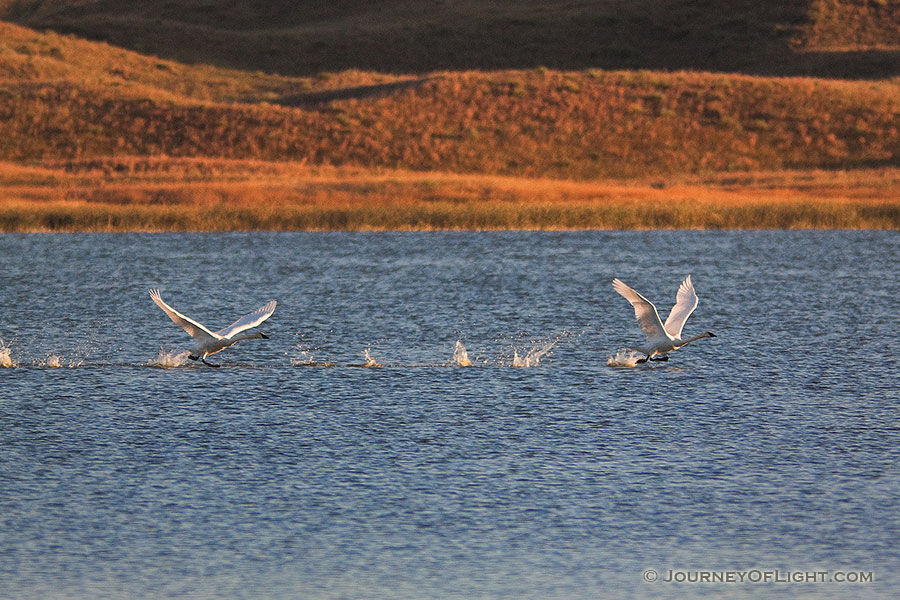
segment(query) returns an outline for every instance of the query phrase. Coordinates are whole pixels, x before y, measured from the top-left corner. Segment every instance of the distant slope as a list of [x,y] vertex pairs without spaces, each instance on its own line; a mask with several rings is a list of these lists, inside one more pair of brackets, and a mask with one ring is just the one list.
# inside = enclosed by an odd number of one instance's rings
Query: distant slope
[[144,55],[117,47],[50,32],[40,32],[0,21],[0,80],[43,82],[68,82],[88,86],[95,85],[107,88],[109,93],[157,96],[168,94],[200,100],[255,102],[278,100],[286,96],[360,86],[394,83],[408,78],[354,71],[309,78],[285,77],[199,65],[192,66]]
[[810,15],[809,22],[802,28],[799,40],[803,46],[814,49],[849,50],[873,50],[885,49],[900,50],[900,0],[811,0]]
[[639,177],[759,169],[900,166],[900,85],[896,82],[845,82],[683,73],[530,70],[518,71],[439,73],[399,86],[390,85],[398,79],[357,72],[309,79],[291,79],[180,65],[97,44],[0,23],[0,161],[113,156],[168,156],[300,161],[304,163],[562,178]]
[[[203,63],[292,75],[358,69],[392,73],[424,73],[440,70],[549,68],[571,70],[590,68],[700,70],[772,75],[811,75],[850,78],[900,76],[900,43],[896,37],[898,0],[586,0],[339,0],[263,0],[253,3],[230,0],[45,0],[0,0],[0,18],[39,28],[49,28],[188,63]],[[860,39],[866,52],[836,53],[821,49],[848,43],[849,38]]]

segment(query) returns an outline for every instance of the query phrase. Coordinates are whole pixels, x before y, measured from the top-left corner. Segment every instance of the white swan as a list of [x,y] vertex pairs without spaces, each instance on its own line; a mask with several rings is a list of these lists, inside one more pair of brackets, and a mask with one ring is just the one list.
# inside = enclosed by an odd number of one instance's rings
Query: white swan
[[189,358],[193,360],[201,360],[205,364],[216,367],[221,366],[206,362],[206,357],[225,349],[242,340],[259,338],[268,339],[266,335],[260,331],[239,335],[243,331],[256,327],[271,316],[275,312],[276,301],[271,301],[258,309],[242,317],[231,325],[217,332],[212,332],[201,324],[189,318],[172,308],[162,300],[158,289],[152,289],[148,291],[151,298],[173,321],[187,332],[194,340],[193,351]]
[[[630,348],[648,356],[636,362],[640,363],[647,362],[647,360],[662,361],[668,360],[667,353],[677,349],[699,339],[717,336],[709,331],[684,340],[681,335],[684,324],[697,306],[699,302],[689,274],[681,284],[677,293],[676,301],[664,325],[654,304],[617,278],[612,281],[613,288],[633,305],[636,317],[642,330],[646,334],[648,343],[645,347]],[[663,355],[663,358],[655,358],[656,355]]]

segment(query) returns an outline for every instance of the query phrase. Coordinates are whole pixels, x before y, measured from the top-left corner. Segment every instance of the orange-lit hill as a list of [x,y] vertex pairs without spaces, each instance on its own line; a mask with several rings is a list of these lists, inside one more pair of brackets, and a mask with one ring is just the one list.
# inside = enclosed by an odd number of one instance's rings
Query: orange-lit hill
[[584,179],[759,169],[897,166],[900,155],[900,87],[896,81],[862,82],[690,73],[531,70],[486,72],[437,72],[414,79],[355,72],[309,78],[287,78],[176,64],[104,45],[0,23],[0,159],[13,161],[115,155],[200,156],[459,172]]

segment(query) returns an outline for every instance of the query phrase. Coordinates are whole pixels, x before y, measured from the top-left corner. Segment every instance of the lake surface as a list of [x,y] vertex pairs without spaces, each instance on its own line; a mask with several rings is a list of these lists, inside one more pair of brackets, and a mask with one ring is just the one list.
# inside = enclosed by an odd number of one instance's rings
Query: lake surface
[[[892,232],[688,232],[0,235],[0,335],[13,368],[0,368],[0,598],[306,598],[891,597],[900,583],[900,275],[900,235]],[[644,341],[630,306],[609,284],[617,276],[657,303],[664,319],[680,282],[690,272],[701,302],[684,329],[687,336],[710,329],[718,335],[674,352],[669,362],[612,368],[606,360],[620,348]],[[271,339],[246,341],[209,359],[219,370],[184,359],[190,340],[147,296],[151,286],[180,311],[217,330],[273,298],[278,310],[261,328]],[[698,572],[827,572],[823,582],[665,583],[670,569],[686,578]],[[459,340],[473,365],[461,368],[453,358]],[[833,582],[861,572],[872,581]],[[643,581],[648,569],[658,571],[658,582]]]

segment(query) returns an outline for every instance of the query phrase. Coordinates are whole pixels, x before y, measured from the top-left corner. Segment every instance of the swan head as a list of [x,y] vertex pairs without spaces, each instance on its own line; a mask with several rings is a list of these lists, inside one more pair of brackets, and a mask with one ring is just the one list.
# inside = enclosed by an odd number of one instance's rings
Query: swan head
[[262,331],[258,331],[260,332],[257,332],[260,338],[265,339],[269,339],[269,336],[262,332]]
[[717,337],[715,334],[710,331],[706,331],[705,334],[706,337],[714,338]]

